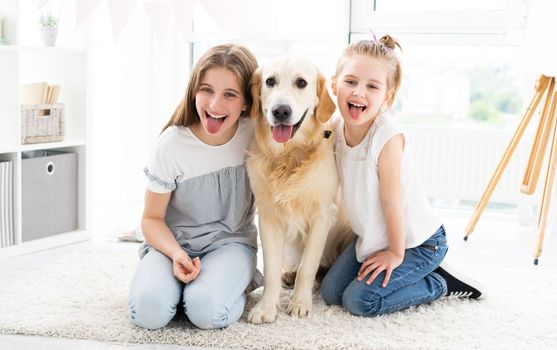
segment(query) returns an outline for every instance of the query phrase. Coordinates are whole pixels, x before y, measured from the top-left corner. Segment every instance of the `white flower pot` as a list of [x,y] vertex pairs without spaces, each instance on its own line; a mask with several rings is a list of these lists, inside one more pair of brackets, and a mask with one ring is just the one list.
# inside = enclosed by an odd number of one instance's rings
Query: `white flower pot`
[[46,46],[53,46],[55,45],[57,36],[58,28],[57,26],[40,26],[40,33],[42,40],[43,44]]

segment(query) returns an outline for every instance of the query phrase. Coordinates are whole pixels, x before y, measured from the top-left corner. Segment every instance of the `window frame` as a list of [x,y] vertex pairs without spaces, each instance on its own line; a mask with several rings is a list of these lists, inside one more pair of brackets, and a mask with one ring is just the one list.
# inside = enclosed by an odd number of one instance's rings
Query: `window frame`
[[370,32],[391,34],[401,38],[406,44],[427,45],[461,45],[518,46],[524,38],[526,26],[526,7],[525,0],[506,0],[507,8],[499,10],[403,10],[399,11],[389,10],[377,10],[379,0],[350,0],[350,42],[369,37]]

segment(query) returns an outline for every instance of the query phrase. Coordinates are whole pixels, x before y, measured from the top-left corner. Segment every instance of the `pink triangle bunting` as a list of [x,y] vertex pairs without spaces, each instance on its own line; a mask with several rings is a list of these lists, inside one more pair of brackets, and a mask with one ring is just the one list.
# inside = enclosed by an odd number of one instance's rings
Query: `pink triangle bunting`
[[84,23],[91,15],[97,8],[102,0],[76,0],[76,29],[80,29]]
[[186,37],[190,36],[193,30],[192,26],[196,2],[195,0],[173,0],[174,10],[174,20],[176,28]]
[[159,41],[165,42],[168,33],[170,20],[172,16],[173,8],[173,3],[169,0],[162,1],[158,0],[147,0],[143,4],[150,21],[151,27],[154,34]]
[[133,12],[137,6],[140,0],[108,0],[108,2],[110,13],[113,30],[114,41],[117,41],[122,31],[128,22]]

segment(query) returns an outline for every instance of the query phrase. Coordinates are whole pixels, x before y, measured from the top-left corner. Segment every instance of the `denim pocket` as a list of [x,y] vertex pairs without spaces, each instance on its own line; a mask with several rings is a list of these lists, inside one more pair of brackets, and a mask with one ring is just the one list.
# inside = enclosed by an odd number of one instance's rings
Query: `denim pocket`
[[415,248],[419,253],[421,255],[429,261],[433,261],[437,259],[439,252],[439,246],[434,243],[436,242],[431,242],[431,240],[428,240],[419,246]]
[[421,245],[421,247],[431,250],[435,252],[436,251],[438,251],[439,247],[438,245],[433,245],[424,243],[424,244]]
[[445,230],[444,231],[444,226],[441,226],[434,236],[435,236],[437,243],[435,244],[439,247],[437,248],[448,248],[448,243]]
[[416,248],[420,248],[421,253],[425,256],[432,260],[437,259],[442,250],[445,254],[447,247],[447,240],[443,225],[437,231],[424,242]]

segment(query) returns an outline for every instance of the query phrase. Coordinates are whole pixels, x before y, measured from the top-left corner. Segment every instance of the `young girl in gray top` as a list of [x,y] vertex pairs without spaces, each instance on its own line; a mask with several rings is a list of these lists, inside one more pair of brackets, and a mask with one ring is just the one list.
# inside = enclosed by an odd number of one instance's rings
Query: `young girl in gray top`
[[226,327],[239,319],[244,310],[245,292],[256,271],[257,230],[253,222],[254,200],[244,164],[254,127],[250,119],[240,116],[252,106],[249,83],[257,64],[255,57],[245,48],[237,45],[221,45],[208,50],[194,67],[185,96],[155,144],[144,172],[148,178],[142,226],[146,242],[140,248],[141,260],[132,280],[129,298],[131,321],[138,326],[154,330],[163,327],[175,316],[178,302],[183,301],[185,314],[195,326],[206,329]]

